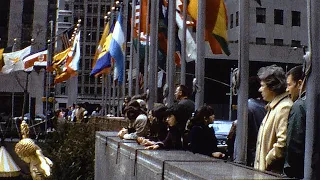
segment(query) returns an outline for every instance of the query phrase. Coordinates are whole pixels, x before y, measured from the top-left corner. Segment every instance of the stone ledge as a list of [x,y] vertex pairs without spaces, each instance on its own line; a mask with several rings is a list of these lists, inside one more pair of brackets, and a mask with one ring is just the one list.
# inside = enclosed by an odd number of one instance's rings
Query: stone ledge
[[96,147],[95,151],[96,155],[95,164],[95,180],[110,179],[116,180],[129,179],[147,180],[152,179],[203,179],[289,179],[276,174],[258,171],[246,166],[239,165],[221,160],[198,154],[194,154],[188,151],[166,150],[144,150],[143,146],[139,145],[133,140],[123,140],[115,136],[115,132],[106,132],[100,131],[96,133]]

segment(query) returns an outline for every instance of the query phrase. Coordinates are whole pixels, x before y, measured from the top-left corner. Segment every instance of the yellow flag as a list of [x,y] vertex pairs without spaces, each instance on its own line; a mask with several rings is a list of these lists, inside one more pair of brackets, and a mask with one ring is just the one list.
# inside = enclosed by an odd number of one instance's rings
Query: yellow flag
[[4,66],[3,56],[4,48],[1,48],[0,51],[0,71],[1,71],[3,66]]
[[92,65],[92,67],[94,67],[98,58],[99,54],[102,52],[103,46],[104,45],[110,30],[110,26],[109,22],[108,22],[104,30],[99,43],[97,48],[92,62],[93,62]]

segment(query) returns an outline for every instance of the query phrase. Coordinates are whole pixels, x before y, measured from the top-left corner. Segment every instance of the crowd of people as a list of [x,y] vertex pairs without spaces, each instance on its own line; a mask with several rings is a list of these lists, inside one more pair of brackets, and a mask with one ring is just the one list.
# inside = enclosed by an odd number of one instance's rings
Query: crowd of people
[[[304,164],[304,152],[306,119],[304,73],[301,65],[293,68],[286,74],[282,68],[275,65],[260,68],[256,77],[250,77],[249,82],[248,116],[247,159],[246,165],[251,166],[258,170],[275,172],[286,175],[293,178],[303,178]],[[124,106],[122,110],[123,115],[129,122],[129,126],[121,129],[118,134],[119,138],[136,140],[140,144],[151,150],[156,149],[183,149],[217,158],[227,158],[231,160],[235,158],[233,153],[237,146],[235,139],[236,121],[235,121],[228,137],[228,151],[221,151],[217,146],[217,140],[213,127],[208,125],[213,123],[215,118],[214,110],[211,106],[205,105],[196,110],[194,102],[188,98],[188,88],[183,85],[178,85],[175,92],[175,101],[173,105],[169,107],[163,103],[155,103],[153,109],[148,109],[147,104],[147,96],[136,96],[125,98]]]

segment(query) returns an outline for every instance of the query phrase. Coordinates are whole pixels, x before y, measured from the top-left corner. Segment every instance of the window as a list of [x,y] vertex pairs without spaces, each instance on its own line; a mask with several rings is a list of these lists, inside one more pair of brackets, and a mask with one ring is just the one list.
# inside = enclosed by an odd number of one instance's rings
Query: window
[[69,10],[70,8],[69,4],[65,4],[65,10]]
[[96,32],[93,31],[91,34],[91,39],[92,41],[96,41],[97,37],[95,36],[97,36]]
[[292,11],[292,26],[300,26],[300,15],[301,13],[297,11]]
[[234,28],[233,27],[233,14],[231,14],[230,17],[230,29]]
[[97,87],[97,93],[98,95],[102,94],[102,88],[101,87]]
[[266,23],[266,9],[264,8],[256,8],[256,23]]
[[301,41],[296,40],[292,40],[291,42],[291,46],[294,47],[301,47]]
[[283,46],[283,39],[274,39],[274,45],[279,46]]
[[237,10],[236,15],[236,26],[239,26],[239,12]]
[[64,17],[63,23],[64,22],[69,22],[69,17]]
[[256,38],[256,44],[263,45],[267,44],[266,43],[266,38]]
[[283,10],[275,9],[274,12],[274,24],[284,25],[283,24]]
[[89,94],[89,87],[84,87],[84,94]]
[[92,13],[92,4],[89,4],[87,7],[87,13]]
[[87,18],[87,22],[86,25],[90,27],[92,24],[92,22],[91,18]]
[[93,5],[93,13],[96,13],[94,14],[98,13],[98,5]]
[[85,62],[85,70],[90,70],[91,68],[90,60],[88,59],[86,59]]
[[64,95],[66,94],[66,88],[67,87],[63,86],[61,88],[61,94]]
[[90,87],[90,94],[94,94],[94,87]]

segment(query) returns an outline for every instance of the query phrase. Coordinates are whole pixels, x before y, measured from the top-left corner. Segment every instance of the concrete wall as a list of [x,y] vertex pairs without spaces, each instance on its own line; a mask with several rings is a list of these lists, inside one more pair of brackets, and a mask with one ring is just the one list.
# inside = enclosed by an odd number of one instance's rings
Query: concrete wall
[[123,140],[116,136],[116,132],[107,132],[100,131],[96,132],[95,161],[95,180],[109,179],[118,180],[128,180],[135,179],[140,180],[161,179],[203,179],[287,179],[276,174],[260,172],[248,167],[235,164],[221,160],[198,154],[194,154],[188,151],[166,150],[144,150],[143,146],[139,145],[133,140]]

